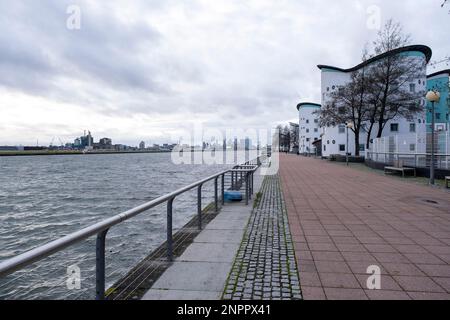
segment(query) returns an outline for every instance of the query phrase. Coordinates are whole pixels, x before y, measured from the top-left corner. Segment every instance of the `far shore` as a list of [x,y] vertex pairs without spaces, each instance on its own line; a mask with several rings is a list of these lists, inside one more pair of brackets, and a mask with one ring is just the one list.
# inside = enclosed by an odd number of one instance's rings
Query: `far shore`
[[165,150],[157,151],[149,151],[151,150],[145,151],[92,151],[88,152],[76,151],[49,150],[43,150],[41,151],[0,151],[0,157],[7,157],[30,156],[40,156],[73,155],[97,155],[126,154],[134,154],[157,153],[169,153],[172,151],[163,151]]

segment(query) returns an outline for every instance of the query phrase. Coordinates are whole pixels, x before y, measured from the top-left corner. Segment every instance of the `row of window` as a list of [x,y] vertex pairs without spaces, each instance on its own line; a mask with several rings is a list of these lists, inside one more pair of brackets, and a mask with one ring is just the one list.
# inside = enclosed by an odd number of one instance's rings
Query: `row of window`
[[[318,119],[314,119],[314,123],[318,124],[317,123],[319,122]],[[310,120],[308,119],[306,119],[306,124],[309,124],[310,122]],[[305,118],[301,118],[300,120],[303,121],[301,120],[305,120]]]
[[[416,84],[414,83],[410,83],[409,87],[410,91],[410,92],[415,93],[416,91]],[[336,87],[334,84],[331,88],[331,90],[335,90],[336,88]],[[328,92],[330,91],[330,87],[327,87],[326,90]],[[419,78],[418,83],[421,84],[422,84],[422,82]],[[425,82],[423,82],[423,85],[425,85]]]
[[[340,144],[339,147],[339,151],[341,152],[345,152],[346,150],[346,145],[344,144]],[[364,152],[365,150],[365,144],[360,144],[359,146],[359,150],[360,152]],[[326,145],[323,146],[324,151],[326,151]],[[333,141],[333,144],[335,144],[335,141]]]
[[[399,130],[399,124],[397,123],[391,123],[390,126],[390,131],[393,132],[398,132]],[[411,133],[415,133],[416,131],[416,124],[414,123],[410,123],[409,126],[409,130]],[[346,133],[346,126],[344,125],[339,125],[338,129],[340,134]],[[420,120],[419,118],[419,123],[421,123]]]
[[[314,128],[314,132],[316,133],[320,130],[318,128]],[[306,129],[306,133],[310,133],[310,129]],[[304,129],[303,127],[302,129]]]

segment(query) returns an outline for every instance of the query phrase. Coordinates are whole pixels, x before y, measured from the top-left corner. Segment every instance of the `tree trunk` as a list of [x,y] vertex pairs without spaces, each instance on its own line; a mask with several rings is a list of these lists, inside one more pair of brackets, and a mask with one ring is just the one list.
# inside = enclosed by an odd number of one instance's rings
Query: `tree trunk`
[[356,157],[360,156],[359,141],[360,143],[359,130],[355,130],[354,135],[355,133],[355,155]]
[[374,124],[373,120],[370,124],[369,130],[367,131],[366,148],[366,149],[370,149],[371,132],[372,132]]
[[377,138],[381,138],[382,137],[382,133],[384,128],[384,117],[382,116],[380,116],[378,123],[379,128],[378,126]]

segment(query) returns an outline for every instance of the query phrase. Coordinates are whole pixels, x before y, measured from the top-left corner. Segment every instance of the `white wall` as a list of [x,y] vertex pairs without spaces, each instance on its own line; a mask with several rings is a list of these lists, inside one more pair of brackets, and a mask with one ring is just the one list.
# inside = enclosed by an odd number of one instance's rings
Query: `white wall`
[[320,107],[310,104],[306,104],[299,107],[299,152],[302,154],[308,153],[313,155],[315,152],[315,148],[312,143],[316,140],[319,140],[321,135],[321,130],[318,123],[318,115],[313,113],[319,110]]
[[[401,116],[388,122],[383,131],[382,136],[403,135],[411,134],[415,136],[417,133],[426,132],[426,110],[410,122]],[[339,86],[344,85],[351,81],[351,73],[331,70],[329,69],[322,69],[322,79],[321,83],[322,101],[322,106],[326,105],[331,102],[330,94],[333,90],[337,90]],[[322,128],[323,133],[322,142],[322,152],[323,156],[327,157],[333,154],[338,154],[345,155],[346,137],[346,131],[339,133],[339,126],[334,127]],[[423,90],[425,96],[426,88],[426,66],[419,72],[414,82],[416,86],[416,91]],[[348,152],[354,155],[355,151],[354,140],[354,133],[349,129],[349,137]],[[425,57],[419,56],[407,56],[411,63],[423,64]],[[366,144],[367,132],[361,132],[360,137],[360,144]],[[371,139],[375,139],[379,128],[376,124],[372,130]],[[390,131],[392,123],[398,123],[398,132]],[[415,123],[416,128],[415,132],[410,132],[410,123]],[[410,83],[406,83],[403,88],[408,91]],[[344,150],[340,149],[340,145],[344,146]],[[364,155],[363,151],[360,155]]]

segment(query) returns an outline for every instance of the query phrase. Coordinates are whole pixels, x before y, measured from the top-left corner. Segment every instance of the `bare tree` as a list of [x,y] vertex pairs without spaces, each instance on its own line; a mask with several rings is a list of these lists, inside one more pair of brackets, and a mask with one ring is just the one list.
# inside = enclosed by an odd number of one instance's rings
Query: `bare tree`
[[276,128],[278,135],[279,145],[280,151],[285,151],[290,149],[290,131],[288,126],[283,127],[282,125],[278,125]]
[[[387,122],[397,117],[401,116],[410,119],[415,115],[423,110],[422,98],[424,93],[419,90],[415,90],[415,85],[408,86],[417,80],[418,73],[424,66],[417,63],[411,63],[407,56],[400,53],[393,55],[389,55],[373,64],[370,69],[371,86],[370,87],[372,105],[377,108],[373,111],[375,116],[374,123],[378,124],[377,138],[380,138]],[[374,49],[376,56],[404,46],[408,44],[410,40],[410,36],[404,34],[401,25],[389,20],[378,34],[378,38],[374,43]]]
[[335,126],[339,124],[352,124],[351,130],[354,134],[355,144],[355,155],[360,156],[360,151],[359,147],[360,143],[360,133],[363,128],[364,123],[368,120],[369,111],[367,108],[367,97],[368,79],[366,69],[363,68],[352,73],[350,82],[345,85],[341,86],[330,94],[331,103],[324,106],[316,112],[319,116],[319,122],[321,126]]

